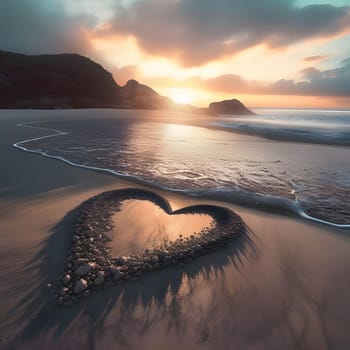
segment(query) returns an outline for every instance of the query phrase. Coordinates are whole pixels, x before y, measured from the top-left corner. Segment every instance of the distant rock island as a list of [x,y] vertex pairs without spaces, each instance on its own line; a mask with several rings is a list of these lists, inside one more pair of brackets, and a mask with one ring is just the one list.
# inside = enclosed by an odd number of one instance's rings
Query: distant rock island
[[192,106],[185,106],[174,103],[171,99],[160,95],[153,89],[134,80],[129,80],[125,86],[119,86],[114,80],[112,75],[100,65],[86,57],[76,54],[38,55],[27,55],[0,51],[0,108],[23,109],[50,109],[73,108],[115,108],[138,109],[168,109],[203,114],[254,114],[237,100],[210,103],[209,108],[199,108]]
[[210,104],[208,109],[211,114],[230,114],[249,115],[254,115],[255,113],[250,110],[242,104],[239,100],[235,99],[231,99],[233,100],[226,100],[219,102],[214,102]]

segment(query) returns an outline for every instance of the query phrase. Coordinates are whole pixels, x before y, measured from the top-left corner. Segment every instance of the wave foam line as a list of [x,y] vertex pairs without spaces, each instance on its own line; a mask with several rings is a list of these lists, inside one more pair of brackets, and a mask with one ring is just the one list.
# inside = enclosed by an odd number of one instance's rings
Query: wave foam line
[[215,189],[217,190],[208,190],[188,193],[189,195],[233,203],[257,208],[265,211],[270,210],[285,213],[291,213],[295,215],[314,222],[336,228],[343,229],[350,229],[350,224],[338,224],[311,216],[305,212],[298,201],[293,201],[283,197],[247,192],[243,190],[229,190],[231,191]]
[[18,127],[23,127],[49,131],[54,133],[47,135],[20,141],[14,144],[13,147],[29,153],[39,154],[45,157],[61,161],[69,165],[76,167],[114,175],[126,179],[136,181],[140,183],[149,185],[156,188],[182,194],[193,197],[205,197],[209,199],[216,199],[238,204],[243,204],[261,208],[281,209],[284,211],[290,212],[310,221],[336,228],[345,229],[350,229],[350,224],[338,224],[313,217],[306,213],[299,204],[297,200],[294,202],[288,199],[281,197],[267,196],[267,195],[247,193],[246,191],[240,190],[228,192],[224,190],[186,191],[188,190],[175,189],[142,179],[136,177],[128,174],[119,173],[111,169],[91,166],[73,162],[63,157],[52,155],[43,151],[36,150],[28,148],[23,145],[29,142],[59,136],[68,135],[69,133],[54,129],[47,128],[29,125],[30,124],[45,122],[40,120],[40,122],[24,123],[17,124]]

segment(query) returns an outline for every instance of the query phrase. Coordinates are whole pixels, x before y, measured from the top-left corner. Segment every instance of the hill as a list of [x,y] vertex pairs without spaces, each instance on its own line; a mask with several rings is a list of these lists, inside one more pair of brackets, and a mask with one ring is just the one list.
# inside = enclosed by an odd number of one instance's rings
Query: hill
[[0,51],[0,108],[22,109],[29,108],[35,109],[72,108],[117,108],[140,109],[169,109],[184,112],[203,114],[255,114],[250,111],[238,100],[231,100],[211,103],[208,108],[198,108],[190,105],[186,106],[177,104],[170,99],[160,95],[153,89],[134,80],[129,80],[125,86],[119,86],[115,81],[112,75],[100,65],[86,57],[76,54],[40,55],[27,55]]
[[32,56],[5,52],[0,52],[0,108],[84,108],[115,107],[119,105],[121,88],[115,83],[113,76],[100,65],[85,57],[75,54],[41,55]]

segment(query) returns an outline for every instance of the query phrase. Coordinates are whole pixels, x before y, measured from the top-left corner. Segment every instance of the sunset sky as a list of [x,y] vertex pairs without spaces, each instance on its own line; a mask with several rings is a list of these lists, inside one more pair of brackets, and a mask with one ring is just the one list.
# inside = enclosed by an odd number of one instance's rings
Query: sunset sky
[[133,78],[152,87],[161,94],[171,97],[178,102],[206,106],[210,101],[237,97],[249,107],[350,107],[350,0],[153,0],[0,0],[0,50],[32,54],[73,52],[85,55],[100,63],[113,74],[118,84],[123,85],[129,79]]

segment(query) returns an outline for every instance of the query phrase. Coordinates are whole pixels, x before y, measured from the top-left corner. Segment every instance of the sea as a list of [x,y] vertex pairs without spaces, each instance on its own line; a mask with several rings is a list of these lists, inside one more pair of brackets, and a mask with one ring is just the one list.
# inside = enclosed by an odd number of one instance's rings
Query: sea
[[42,129],[44,136],[26,140],[19,140],[14,146],[25,151],[32,152],[63,161],[71,165],[113,174],[120,177],[191,196],[244,205],[268,211],[279,211],[335,227],[350,228],[350,110],[312,109],[254,109],[256,115],[250,116],[219,115],[207,117],[182,113],[155,111],[101,110],[80,110],[75,112],[73,119],[70,111],[59,111],[61,118],[44,118],[39,122],[18,124],[19,127]]

